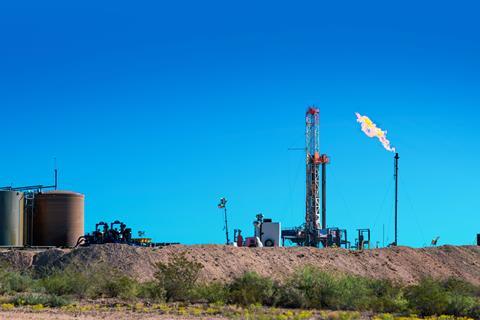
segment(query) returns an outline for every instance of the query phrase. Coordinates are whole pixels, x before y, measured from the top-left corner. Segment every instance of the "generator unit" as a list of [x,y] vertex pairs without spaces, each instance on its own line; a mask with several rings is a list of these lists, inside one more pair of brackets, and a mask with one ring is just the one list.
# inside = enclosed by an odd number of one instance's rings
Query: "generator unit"
[[281,246],[281,224],[278,222],[273,222],[272,219],[268,219],[264,218],[262,214],[257,214],[257,219],[254,223],[254,229],[255,237],[259,238],[264,247],[276,247]]
[[277,247],[282,246],[281,239],[281,224],[277,222],[273,222],[272,219],[264,219],[264,216],[262,214],[258,214],[255,221],[253,222],[254,230],[254,235],[250,237],[244,239],[242,235],[242,231],[238,229],[234,229],[234,241],[233,245],[237,247]]

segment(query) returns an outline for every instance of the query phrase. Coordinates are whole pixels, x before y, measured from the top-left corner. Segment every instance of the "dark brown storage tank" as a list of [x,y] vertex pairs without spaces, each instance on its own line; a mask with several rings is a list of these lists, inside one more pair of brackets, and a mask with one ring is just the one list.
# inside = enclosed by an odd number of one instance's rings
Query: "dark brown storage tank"
[[37,194],[35,198],[35,209],[33,225],[33,245],[40,246],[71,247],[75,246],[79,237],[84,235],[84,195],[77,193],[66,191],[54,191],[50,192]]

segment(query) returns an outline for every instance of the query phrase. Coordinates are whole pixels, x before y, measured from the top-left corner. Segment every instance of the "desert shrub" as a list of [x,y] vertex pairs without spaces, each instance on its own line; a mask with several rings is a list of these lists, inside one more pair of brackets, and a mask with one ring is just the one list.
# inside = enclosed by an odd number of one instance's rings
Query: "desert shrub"
[[49,295],[29,293],[27,294],[20,294],[12,298],[9,302],[17,306],[23,306],[27,305],[30,306],[41,305],[54,308],[57,307],[61,307],[69,304],[72,302],[68,298],[64,297],[60,297],[55,295]]
[[373,280],[356,276],[344,275],[346,276],[338,276],[335,280],[335,290],[337,293],[336,299],[332,299],[333,304],[329,307],[339,310],[365,310],[369,309],[372,297],[373,296],[370,284]]
[[152,282],[148,282],[142,283],[138,286],[137,297],[148,300],[156,302],[165,302],[166,298],[166,294],[165,289],[156,282],[154,281],[150,281]]
[[338,300],[341,299],[337,280],[334,275],[323,271],[317,268],[308,266],[299,270],[295,273],[290,281],[300,292],[302,292],[305,299],[304,307],[309,308],[333,308],[338,305]]
[[445,313],[449,300],[449,295],[442,286],[440,282],[427,278],[422,280],[419,284],[410,287],[406,289],[406,295],[410,308],[423,316],[441,315]]
[[311,308],[339,310],[349,310],[364,311],[369,310],[379,312],[401,312],[407,309],[407,302],[403,295],[401,287],[393,285],[391,282],[382,280],[375,280],[357,276],[335,274],[326,272],[317,268],[308,266],[299,270],[283,285],[279,288],[277,305],[289,308]]
[[138,284],[136,281],[124,275],[115,269],[103,264],[99,264],[86,269],[78,269],[71,267],[64,270],[51,270],[47,273],[39,280],[39,284],[46,293],[59,296],[72,295],[82,298],[86,297],[95,298],[105,297],[106,298],[118,298],[130,299],[135,297]]
[[20,272],[10,271],[4,269],[0,271],[0,294],[11,293],[17,293],[30,291],[34,286],[35,282],[29,274]]
[[479,287],[467,282],[460,279],[454,278],[450,278],[448,279],[443,281],[442,284],[445,290],[451,293],[474,297],[474,296],[479,297],[480,297],[480,287]]
[[101,297],[108,298],[113,298],[132,299],[136,297],[136,292],[138,284],[135,280],[131,278],[121,274],[115,270],[103,270],[97,272],[96,276],[92,278],[93,282],[89,288],[88,295],[93,298],[97,298]]
[[58,271],[44,278],[40,279],[39,283],[44,289],[49,294],[62,296],[63,295],[75,295],[79,297],[83,297],[86,295],[87,291],[91,285],[92,279],[86,273],[69,269],[68,270]]
[[296,283],[290,280],[278,287],[276,295],[277,298],[275,302],[276,306],[293,309],[297,309],[309,307],[308,306],[307,300],[305,296],[305,291],[298,288]]
[[167,301],[183,301],[188,300],[189,296],[197,281],[203,265],[195,261],[190,261],[184,254],[175,255],[168,263],[159,262],[155,264],[157,269],[154,275],[159,286],[165,289],[166,297]]
[[445,313],[450,315],[459,316],[457,317],[466,316],[476,318],[480,318],[480,288],[474,285],[459,279],[451,278],[442,282],[442,286],[447,293],[448,291],[448,302]]
[[408,301],[404,298],[402,287],[394,284],[388,280],[372,280],[370,283],[371,295],[369,305],[369,310],[379,313],[392,313],[403,312],[407,311],[408,307]]
[[295,273],[289,283],[291,287],[289,291],[297,301],[290,301],[289,306],[300,306],[310,308],[327,308],[337,310],[366,310],[370,308],[373,296],[372,280],[356,276],[344,275],[337,275],[323,271],[314,267],[305,267]]
[[253,272],[247,272],[242,276],[233,280],[233,281],[229,286],[229,301],[232,303],[245,306],[254,304],[273,305],[273,298],[275,291],[274,283],[270,278],[262,277]]
[[478,305],[478,300],[473,297],[457,294],[448,294],[448,304],[446,305],[445,314],[457,316],[459,317],[464,316],[469,316],[474,308],[477,303]]
[[468,317],[474,319],[480,319],[480,300],[477,300],[474,306],[470,309],[466,315]]
[[206,284],[199,284],[195,286],[191,292],[191,300],[197,302],[203,302],[219,304],[226,304],[229,296],[229,292],[227,286],[219,282],[213,282]]
[[478,288],[473,285],[457,279],[452,278],[445,281],[439,281],[431,279],[424,279],[417,285],[406,288],[406,295],[411,309],[424,316],[438,315],[445,314],[460,317],[470,317],[476,319],[480,318],[480,299],[478,296]]

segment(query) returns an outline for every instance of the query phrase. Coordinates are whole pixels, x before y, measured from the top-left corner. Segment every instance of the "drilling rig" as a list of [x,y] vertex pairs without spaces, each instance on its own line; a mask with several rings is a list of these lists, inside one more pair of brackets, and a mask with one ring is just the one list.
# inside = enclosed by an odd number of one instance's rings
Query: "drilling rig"
[[[307,110],[306,117],[306,189],[305,246],[318,247],[321,236],[321,230],[326,228],[326,166],[329,162],[329,158],[326,154],[320,155],[320,119],[319,108],[311,107]],[[320,166],[322,166],[322,202],[320,208]]]
[[326,169],[330,161],[329,157],[325,154],[320,154],[320,111],[313,106],[308,108],[306,115],[306,145],[305,149],[306,153],[306,200],[305,223],[303,226],[282,231],[282,237],[283,243],[287,240],[300,246],[319,247],[321,243],[323,247],[347,245],[347,237],[346,230],[335,228],[328,228],[326,218]]

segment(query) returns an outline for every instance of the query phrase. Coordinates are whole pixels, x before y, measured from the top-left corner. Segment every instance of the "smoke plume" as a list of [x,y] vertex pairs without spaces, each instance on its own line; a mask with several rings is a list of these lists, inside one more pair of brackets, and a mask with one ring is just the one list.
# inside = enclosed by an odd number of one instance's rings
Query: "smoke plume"
[[376,126],[376,125],[369,117],[360,115],[359,113],[356,113],[357,118],[357,122],[361,124],[361,129],[368,137],[373,138],[377,137],[385,149],[391,152],[396,152],[396,148],[392,147],[390,142],[387,138],[387,131],[384,131]]

